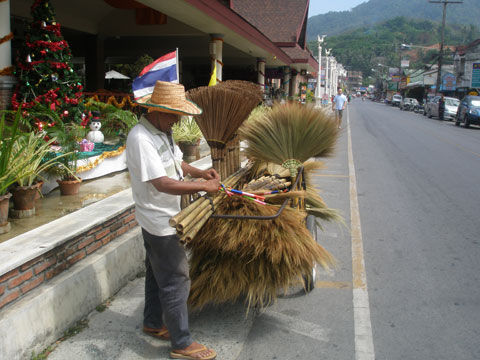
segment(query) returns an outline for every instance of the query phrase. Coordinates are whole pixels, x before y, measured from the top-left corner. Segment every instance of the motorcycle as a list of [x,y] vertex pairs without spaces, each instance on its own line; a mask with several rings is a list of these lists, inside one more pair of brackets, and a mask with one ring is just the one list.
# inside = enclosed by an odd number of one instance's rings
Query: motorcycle
[[416,113],[422,113],[423,115],[424,111],[424,104],[422,103],[417,103],[419,104],[415,105],[413,111]]

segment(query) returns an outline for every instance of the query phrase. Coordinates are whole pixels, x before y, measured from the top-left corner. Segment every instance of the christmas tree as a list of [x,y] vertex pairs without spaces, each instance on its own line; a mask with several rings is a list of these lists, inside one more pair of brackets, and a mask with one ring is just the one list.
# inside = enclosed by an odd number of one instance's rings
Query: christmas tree
[[[20,106],[24,111],[35,110],[41,107],[46,107],[56,112],[64,122],[86,123],[88,120],[83,113],[84,108],[81,83],[79,77],[75,74],[70,62],[72,55],[68,43],[64,40],[60,30],[60,24],[56,22],[54,9],[48,0],[35,0],[31,8],[33,20],[29,27],[24,46],[19,50],[15,72],[19,82],[12,98],[12,109],[17,110]],[[36,122],[37,126],[42,130],[42,122]]]

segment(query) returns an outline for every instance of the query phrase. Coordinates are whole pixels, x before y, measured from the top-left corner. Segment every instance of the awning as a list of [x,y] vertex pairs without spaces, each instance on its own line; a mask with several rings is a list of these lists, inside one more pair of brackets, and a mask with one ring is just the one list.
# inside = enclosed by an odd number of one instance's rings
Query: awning
[[105,75],[105,79],[129,79],[131,78],[118,72],[114,70],[109,70]]
[[418,82],[412,82],[406,85],[406,88],[410,88],[423,87],[424,85],[425,84],[421,81],[416,81]]

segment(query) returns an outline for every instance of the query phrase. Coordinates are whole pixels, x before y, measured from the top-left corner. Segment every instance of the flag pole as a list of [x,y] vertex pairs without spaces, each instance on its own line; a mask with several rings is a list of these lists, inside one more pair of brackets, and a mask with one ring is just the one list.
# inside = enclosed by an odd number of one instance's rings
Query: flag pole
[[178,52],[178,48],[176,48],[176,59],[177,67],[176,65],[177,77],[177,83],[180,83],[179,74],[179,67],[180,63],[179,65]]

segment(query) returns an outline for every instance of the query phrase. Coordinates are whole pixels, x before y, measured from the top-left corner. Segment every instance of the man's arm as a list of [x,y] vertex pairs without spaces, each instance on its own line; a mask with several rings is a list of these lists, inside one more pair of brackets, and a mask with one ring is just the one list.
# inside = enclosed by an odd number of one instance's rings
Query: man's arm
[[213,193],[217,192],[219,189],[219,179],[213,179],[205,181],[190,181],[186,182],[173,179],[166,176],[161,177],[149,181],[158,191],[172,195],[177,195],[190,194],[202,191]]

